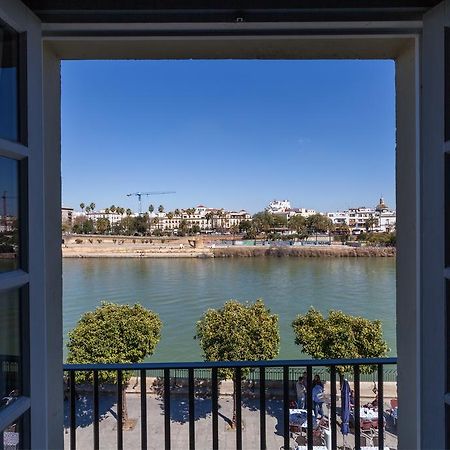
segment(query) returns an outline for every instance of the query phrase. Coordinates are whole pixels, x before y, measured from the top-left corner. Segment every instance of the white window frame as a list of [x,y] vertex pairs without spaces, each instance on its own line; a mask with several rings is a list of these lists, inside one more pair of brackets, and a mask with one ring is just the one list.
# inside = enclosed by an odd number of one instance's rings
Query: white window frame
[[[7,15],[26,19],[23,26],[31,30],[28,62],[36,77],[29,80],[29,120],[30,144],[36,151],[19,148],[12,151],[29,157],[30,167],[30,302],[32,322],[30,327],[32,383],[32,441],[35,448],[62,448],[62,333],[60,224],[60,59],[258,58],[292,59],[345,58],[391,58],[396,61],[397,181],[397,318],[398,384],[401,412],[398,423],[399,443],[402,448],[444,448],[445,420],[445,402],[441,400],[444,383],[445,342],[439,341],[443,334],[444,273],[448,279],[450,270],[443,270],[443,179],[441,130],[443,111],[441,102],[443,73],[438,53],[443,47],[443,22],[448,10],[448,0],[424,15],[425,33],[420,22],[333,22],[333,34],[329,33],[330,23],[250,24],[243,23],[229,24],[43,24],[42,29],[42,48],[38,20],[17,0],[2,0],[0,17]],[[427,347],[427,338],[431,340],[439,361],[434,361]],[[428,233],[432,233],[435,240],[430,246]],[[218,32],[216,36],[206,35],[210,30]],[[290,35],[280,32],[288,26]],[[180,30],[186,30],[186,36],[180,36]]]

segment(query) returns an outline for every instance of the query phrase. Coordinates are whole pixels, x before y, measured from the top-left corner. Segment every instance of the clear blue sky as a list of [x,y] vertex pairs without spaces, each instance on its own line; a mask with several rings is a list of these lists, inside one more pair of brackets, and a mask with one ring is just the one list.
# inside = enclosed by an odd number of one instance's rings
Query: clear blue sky
[[394,63],[390,61],[187,61],[67,61],[62,63],[62,164],[64,205],[77,208],[80,202],[95,202],[98,209],[116,204],[137,210],[137,200],[125,197],[128,192],[169,190],[177,193],[145,200],[144,206],[162,204],[168,209],[191,207],[199,204],[230,209],[244,208],[254,212],[263,209],[271,199],[289,199],[294,206],[326,211],[356,206],[374,206],[382,192],[389,206],[395,207],[395,112]]

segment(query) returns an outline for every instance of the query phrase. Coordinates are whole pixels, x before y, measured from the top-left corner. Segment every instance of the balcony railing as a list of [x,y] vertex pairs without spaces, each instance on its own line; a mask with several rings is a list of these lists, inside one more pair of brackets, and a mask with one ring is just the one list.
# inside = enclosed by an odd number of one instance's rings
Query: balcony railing
[[[280,360],[256,362],[143,363],[139,364],[64,364],[66,384],[66,426],[69,434],[66,445],[75,450],[80,429],[84,428],[80,448],[100,448],[100,423],[107,413],[115,422],[115,439],[107,432],[102,434],[102,447],[124,449],[124,433],[133,433],[132,443],[125,443],[125,448],[136,447],[147,449],[151,443],[155,448],[180,448],[174,442],[172,431],[175,422],[187,423],[186,435],[182,434],[183,448],[218,448],[303,449],[325,448],[334,450],[344,444],[356,449],[370,445],[385,449],[387,433],[390,440],[388,448],[397,448],[392,438],[396,433],[386,431],[387,416],[386,399],[392,396],[396,358],[374,358],[351,360]],[[290,416],[296,399],[295,380],[306,371],[306,385],[311,388],[316,372],[326,383],[326,408],[325,419],[317,423],[314,416],[312,390],[307,388],[305,412],[306,420],[302,426],[293,426]],[[339,369],[342,365],[350,369],[344,376],[352,383],[354,394],[350,434],[343,436],[340,430],[341,413],[338,402],[340,395],[340,382]],[[133,399],[135,407],[139,403],[140,420],[134,431],[124,431],[124,398],[122,392],[125,384],[124,377],[129,376],[130,371],[134,374],[132,390],[125,398]],[[224,418],[225,409],[220,410],[224,397],[220,392],[221,369],[232,369],[234,381],[235,417]],[[361,415],[362,397],[367,399],[368,381],[376,387],[376,397],[378,408],[370,412],[376,416],[368,428]],[[149,413],[149,401],[150,397],[159,399],[163,418],[159,428],[151,430],[149,424],[155,425],[161,413]],[[103,371],[116,372],[117,384],[106,386],[99,384],[99,374]],[[92,383],[76,385],[76,372],[88,372],[92,377]],[[106,412],[100,413],[101,395],[108,396],[111,404]],[[223,427],[219,429],[219,417],[225,419],[233,433],[224,433]],[[209,410],[205,413],[203,404],[199,415],[198,399],[207,399]],[[269,415],[278,421],[273,432],[269,429],[267,421]],[[371,366],[374,370],[370,377],[361,373],[362,366]],[[386,374],[390,380],[390,394],[386,398],[384,392]],[[243,420],[243,406],[252,413]],[[187,399],[176,404],[172,401],[180,396]],[[203,420],[201,430],[196,422],[201,415]],[[152,387],[148,380],[149,373],[153,375]],[[176,428],[178,443],[180,439],[180,428]],[[181,414],[182,418],[174,421],[173,417]],[[243,432],[248,430],[249,434],[243,439]],[[230,448],[230,435],[234,443]],[[363,384],[364,393],[360,392]],[[317,447],[317,440],[322,446]],[[244,370],[247,376],[243,379]]]

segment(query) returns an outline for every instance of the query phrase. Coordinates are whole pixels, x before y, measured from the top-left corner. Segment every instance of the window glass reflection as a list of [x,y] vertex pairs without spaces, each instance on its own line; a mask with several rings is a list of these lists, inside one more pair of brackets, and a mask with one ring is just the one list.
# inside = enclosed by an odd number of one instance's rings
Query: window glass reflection
[[21,393],[22,384],[21,381],[21,348],[20,299],[20,295],[18,290],[9,290],[0,293],[0,394],[0,410],[9,407]]
[[[23,448],[23,416],[15,422],[9,425],[0,435],[1,436],[0,443],[0,449],[9,450],[14,450],[18,449]],[[1,445],[3,442],[3,448]]]
[[12,141],[17,141],[19,132],[18,120],[19,116],[18,111],[18,34],[13,30],[0,21],[0,137]]
[[0,272],[19,269],[19,171],[18,162],[8,158],[0,157]]

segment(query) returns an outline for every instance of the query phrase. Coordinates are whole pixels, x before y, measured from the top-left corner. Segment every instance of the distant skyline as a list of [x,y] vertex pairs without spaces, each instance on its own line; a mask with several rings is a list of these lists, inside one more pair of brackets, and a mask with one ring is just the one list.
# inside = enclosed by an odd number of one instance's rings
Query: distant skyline
[[388,206],[395,208],[395,70],[393,61],[187,61],[63,61],[62,66],[62,152],[63,204],[78,209],[80,202],[94,202],[99,210],[114,204],[138,211],[138,200],[125,194],[140,191],[177,191],[173,194],[143,198],[143,211],[151,204],[163,204],[166,210],[204,205],[235,210],[243,208],[253,213],[263,209],[272,199],[289,199],[293,207],[303,207],[324,212],[360,206],[375,206],[382,193]]

